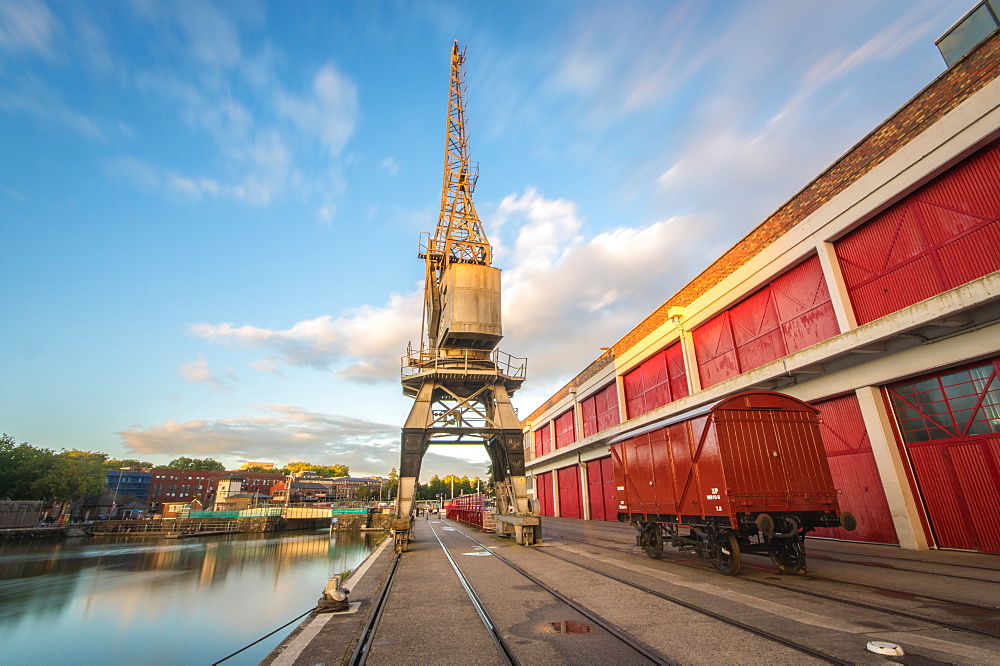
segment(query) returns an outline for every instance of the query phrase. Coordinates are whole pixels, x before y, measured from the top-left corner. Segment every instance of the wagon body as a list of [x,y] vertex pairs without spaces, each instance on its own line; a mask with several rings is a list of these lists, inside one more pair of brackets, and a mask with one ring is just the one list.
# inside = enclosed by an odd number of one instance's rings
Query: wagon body
[[[793,530],[797,538],[816,527],[840,524],[837,496],[821,439],[817,409],[799,400],[774,392],[757,391],[738,394],[712,405],[656,423],[612,442],[611,448],[616,484],[619,521],[633,523],[650,541],[657,545],[651,526],[664,525],[662,535],[679,545],[717,544],[727,530],[749,552],[769,553],[787,546]],[[682,525],[694,527],[686,543],[677,528]]]

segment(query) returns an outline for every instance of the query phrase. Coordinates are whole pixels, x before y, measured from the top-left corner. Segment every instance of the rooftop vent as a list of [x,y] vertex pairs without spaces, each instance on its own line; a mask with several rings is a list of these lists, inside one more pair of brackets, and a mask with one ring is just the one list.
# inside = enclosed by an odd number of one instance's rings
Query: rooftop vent
[[982,0],[941,36],[935,42],[949,68],[953,65],[994,32],[1000,27],[1000,0]]

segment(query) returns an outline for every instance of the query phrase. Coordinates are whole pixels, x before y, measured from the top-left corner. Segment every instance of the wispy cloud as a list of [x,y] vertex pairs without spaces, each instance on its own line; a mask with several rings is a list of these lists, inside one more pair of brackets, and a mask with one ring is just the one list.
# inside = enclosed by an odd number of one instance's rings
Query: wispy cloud
[[34,53],[50,59],[55,53],[54,40],[61,32],[61,25],[43,1],[0,2],[0,50],[13,53],[22,52]]
[[21,77],[5,83],[0,80],[0,110],[9,113],[22,113],[30,116],[42,125],[67,129],[77,135],[92,141],[101,142],[106,140],[108,133],[104,122],[94,116],[77,111],[70,106],[61,94],[39,79],[31,77]]
[[225,391],[232,390],[232,385],[237,379],[229,368],[222,378],[211,370],[207,361],[201,353],[196,360],[181,364],[178,369],[179,374],[185,379],[194,383],[203,383],[216,390]]
[[[547,199],[531,188],[522,194],[507,196],[487,222],[497,251],[495,264],[503,266],[504,332],[503,350],[529,359],[531,393],[551,391],[567,379],[567,368],[578,369],[600,355],[599,347],[612,344],[633,324],[680,286],[690,267],[705,259],[697,249],[710,244],[710,230],[696,219],[676,217],[641,227],[619,227],[587,238],[581,232],[582,224],[572,201]],[[199,323],[188,325],[192,336],[231,347],[266,350],[266,357],[257,362],[259,370],[272,371],[279,364],[334,372],[346,379],[358,382],[398,382],[399,361],[408,341],[418,342],[423,297],[421,290],[404,295],[394,294],[383,307],[366,306],[337,317],[327,316],[301,321],[282,331],[250,325]]]
[[[118,433],[128,451],[144,455],[210,457],[234,464],[252,460],[267,460],[282,464],[292,461],[307,461],[316,464],[347,464],[353,474],[387,474],[390,469],[399,466],[399,426],[339,415],[320,413],[292,405],[258,405],[250,415],[214,420],[171,421],[145,427],[137,425]],[[486,466],[475,453],[467,460],[432,451],[425,456],[421,478],[426,481],[433,474],[484,475]]]
[[407,341],[419,336],[422,294],[416,292],[406,295],[394,294],[384,307],[364,306],[335,319],[328,315],[299,322],[287,329],[277,330],[248,325],[197,323],[187,326],[193,336],[231,347],[267,350],[267,362],[271,367],[275,363],[331,371],[353,381],[370,382],[399,379],[399,359],[405,350]]

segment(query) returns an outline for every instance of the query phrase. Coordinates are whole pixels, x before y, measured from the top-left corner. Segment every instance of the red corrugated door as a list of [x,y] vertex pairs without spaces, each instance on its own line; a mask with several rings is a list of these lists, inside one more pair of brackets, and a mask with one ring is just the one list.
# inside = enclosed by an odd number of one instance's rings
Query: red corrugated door
[[538,457],[550,453],[552,449],[551,444],[551,430],[548,422],[546,424],[535,430],[534,429],[535,456]]
[[693,336],[702,385],[707,387],[805,348],[838,334],[839,328],[818,257],[813,255],[731,308],[695,330]]
[[539,502],[539,510],[541,515],[548,516],[554,516],[553,488],[552,481],[552,472],[546,472],[535,475],[535,487],[536,497]]
[[1000,269],[1000,144],[994,144],[874,218],[836,243],[836,252],[858,323],[863,324]]
[[608,456],[600,459],[587,462],[588,486],[588,493],[590,516],[591,520],[605,520],[612,521],[617,520],[617,505],[615,493],[615,483],[612,458]]
[[693,339],[701,382],[704,389],[740,373],[729,317],[728,311],[717,316],[693,331]]
[[580,489],[579,469],[574,465],[556,470],[559,489],[559,509],[560,517],[575,518],[582,518],[582,499]]
[[555,448],[558,449],[573,443],[576,439],[575,434],[575,414],[572,408],[555,419],[554,423],[555,433]]
[[950,370],[891,385],[886,390],[905,449],[909,456],[934,536],[939,547],[973,550],[1000,554],[1000,358],[987,362]]
[[859,541],[896,544],[898,540],[867,432],[856,396],[852,394],[812,404],[820,411],[822,437],[835,487],[842,492],[838,497],[839,509],[851,512],[857,518],[858,526],[854,533],[839,528],[822,528],[815,531],[817,536]]

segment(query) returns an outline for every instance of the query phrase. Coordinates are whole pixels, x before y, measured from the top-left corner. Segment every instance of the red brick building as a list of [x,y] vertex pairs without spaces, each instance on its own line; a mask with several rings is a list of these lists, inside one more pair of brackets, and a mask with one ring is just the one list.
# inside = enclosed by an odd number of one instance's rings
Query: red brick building
[[181,470],[168,468],[155,468],[150,470],[151,476],[148,503],[155,512],[164,502],[186,502],[198,498],[204,506],[210,506],[216,493],[218,480],[236,475],[245,480],[242,486],[242,492],[271,495],[271,487],[285,479],[282,474],[240,471],[225,471]]

